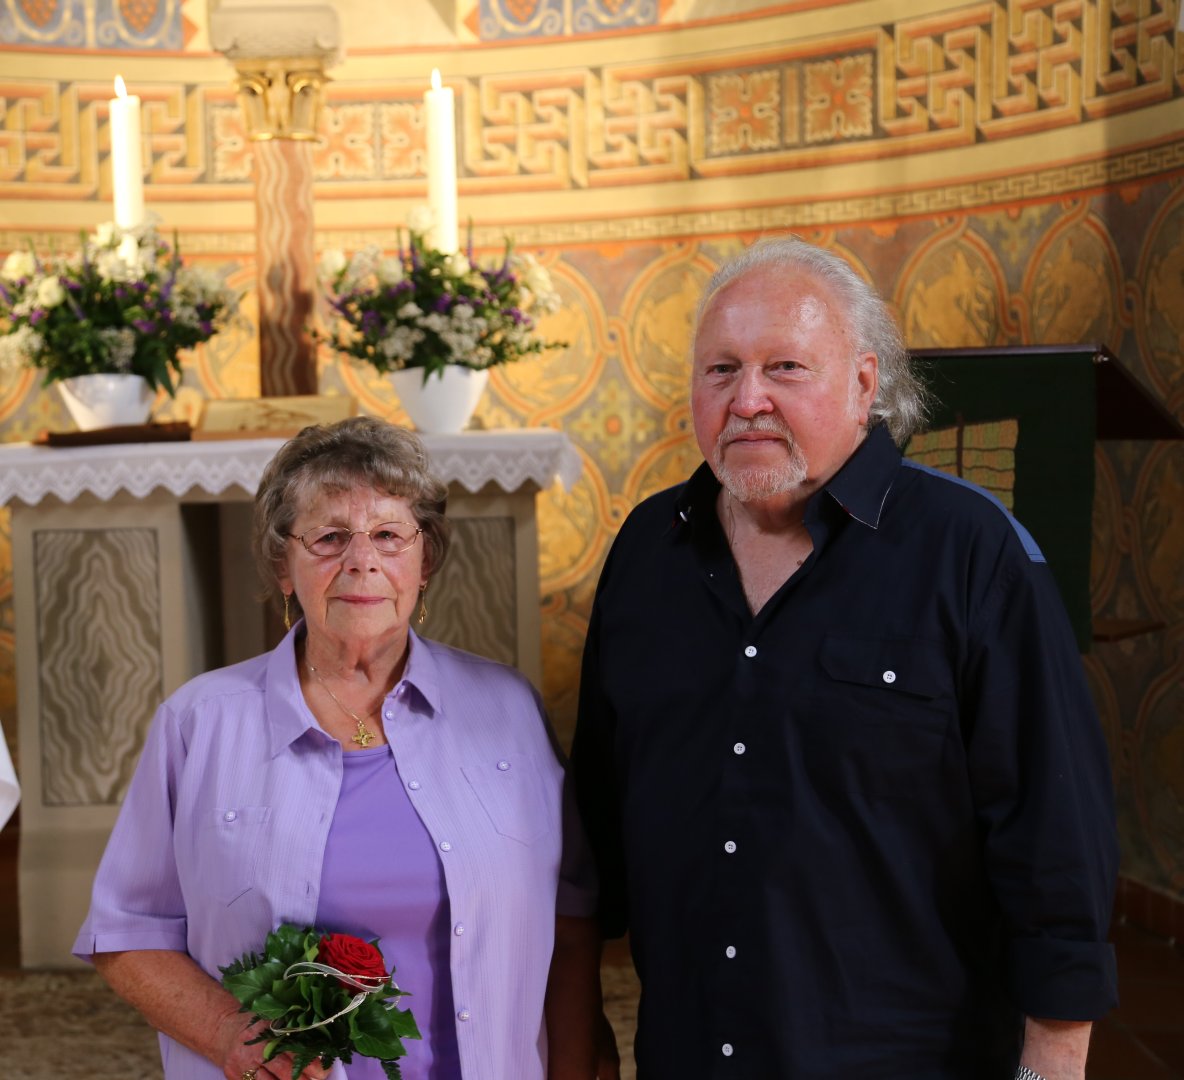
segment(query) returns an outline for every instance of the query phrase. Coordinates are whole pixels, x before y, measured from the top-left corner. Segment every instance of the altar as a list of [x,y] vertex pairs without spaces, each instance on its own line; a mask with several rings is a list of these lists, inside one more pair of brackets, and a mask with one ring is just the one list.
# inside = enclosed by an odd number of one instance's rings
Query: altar
[[[22,966],[33,967],[72,964],[68,950],[89,903],[90,885],[154,711],[161,699],[197,673],[255,655],[272,645],[281,631],[277,613],[264,602],[250,547],[251,500],[264,467],[281,444],[278,438],[57,448],[15,444],[0,447],[0,505],[11,505],[21,812],[19,879]],[[570,488],[580,473],[580,458],[565,435],[550,428],[422,436],[435,474],[448,484],[453,543],[447,561],[431,586],[425,635],[517,666],[536,684],[541,682],[536,493],[557,481]]]

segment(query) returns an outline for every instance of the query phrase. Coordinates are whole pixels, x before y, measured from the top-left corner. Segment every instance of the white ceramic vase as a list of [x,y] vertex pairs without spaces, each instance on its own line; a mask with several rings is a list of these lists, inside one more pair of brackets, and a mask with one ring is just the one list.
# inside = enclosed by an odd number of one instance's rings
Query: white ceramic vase
[[422,368],[410,368],[392,372],[391,379],[399,400],[418,431],[431,434],[460,432],[470,420],[488,381],[488,370],[476,370],[458,365],[445,365],[440,376],[433,374],[424,384]]
[[66,407],[78,428],[87,431],[116,426],[144,424],[150,414],[155,395],[148,383],[142,376],[131,374],[88,374],[58,381],[57,384]]

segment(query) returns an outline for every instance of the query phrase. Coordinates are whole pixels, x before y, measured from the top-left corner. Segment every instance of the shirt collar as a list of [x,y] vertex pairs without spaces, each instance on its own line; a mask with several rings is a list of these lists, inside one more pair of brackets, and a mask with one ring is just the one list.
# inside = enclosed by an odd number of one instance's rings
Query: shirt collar
[[304,622],[302,618],[293,625],[279,644],[269,655],[267,664],[265,705],[268,728],[269,756],[274,757],[311,729],[319,729],[304,699],[297,670],[295,651],[297,638],[304,630]]
[[[897,472],[902,455],[883,424],[874,427],[831,480],[811,498],[806,511],[808,520],[817,512],[815,505],[826,494],[850,517],[873,529],[877,528],[884,504]],[[705,461],[683,486],[675,502],[676,518],[672,525],[692,524],[694,519],[707,515],[709,520],[715,520],[714,506],[721,485]]]
[[897,473],[902,455],[885,426],[880,424],[872,428],[844,465],[824,487],[823,491],[850,517],[871,528],[876,529],[887,497]]
[[405,683],[417,691],[434,713],[439,713],[441,706],[441,675],[439,662],[433,650],[433,643],[426,639],[419,638],[414,630],[409,630],[408,657],[400,685]]
[[[306,704],[300,684],[295,655],[297,637],[305,630],[302,618],[294,624],[268,658],[266,676],[266,713],[268,729],[269,756],[274,757],[310,730],[321,731]],[[414,688],[433,712],[440,712],[441,684],[439,663],[429,642],[409,630],[408,657],[400,685],[405,683]]]

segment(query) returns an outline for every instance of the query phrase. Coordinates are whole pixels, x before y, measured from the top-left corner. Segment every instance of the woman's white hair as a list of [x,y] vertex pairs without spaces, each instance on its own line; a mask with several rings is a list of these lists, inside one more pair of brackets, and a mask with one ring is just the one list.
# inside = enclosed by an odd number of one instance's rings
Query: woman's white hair
[[884,423],[895,442],[901,447],[924,422],[926,413],[926,390],[912,368],[899,326],[883,300],[842,257],[791,235],[761,240],[719,267],[708,282],[696,312],[694,325],[696,339],[704,312],[714,296],[726,286],[753,271],[768,268],[783,270],[788,274],[807,273],[829,288],[844,313],[857,355],[872,351],[878,358],[878,390],[869,414],[868,428]]

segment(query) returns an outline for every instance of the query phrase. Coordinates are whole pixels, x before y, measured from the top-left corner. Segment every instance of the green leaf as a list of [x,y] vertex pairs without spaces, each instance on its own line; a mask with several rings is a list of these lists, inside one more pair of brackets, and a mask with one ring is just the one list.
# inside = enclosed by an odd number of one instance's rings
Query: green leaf
[[228,969],[222,980],[223,986],[245,1006],[252,1008],[255,1000],[262,995],[270,992],[274,983],[282,976],[284,965],[277,961],[269,961],[252,968],[243,967],[238,971],[233,973]]
[[264,1019],[275,1021],[285,1016],[290,1011],[290,1006],[272,994],[268,993],[261,995],[254,1000],[251,1006],[252,1011]]
[[[370,998],[365,1004],[350,1015],[350,1031],[353,1043],[358,1052],[364,1055],[382,1059],[391,1059],[403,1056],[407,1052],[402,1044],[396,1021],[397,1010],[388,1011],[376,998]],[[412,1037],[420,1037],[412,1020],[411,1027],[415,1034],[407,1033]]]

